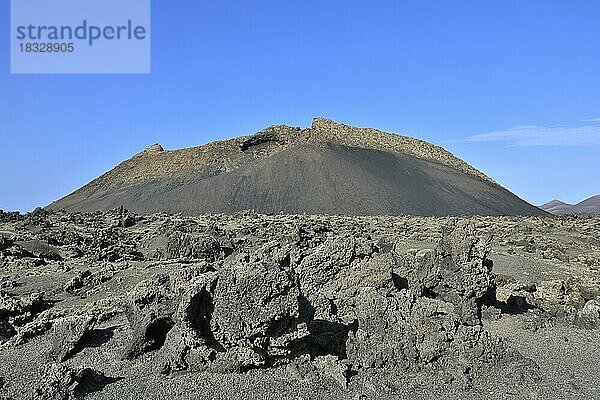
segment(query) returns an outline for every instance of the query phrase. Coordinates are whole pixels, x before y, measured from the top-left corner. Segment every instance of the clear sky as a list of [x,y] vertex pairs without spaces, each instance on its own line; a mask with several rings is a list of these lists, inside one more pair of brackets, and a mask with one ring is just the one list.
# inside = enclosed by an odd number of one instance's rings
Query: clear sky
[[187,147],[255,132],[274,123],[308,127],[313,116],[323,116],[354,125],[368,126],[421,138],[443,146],[533,204],[539,204],[555,198],[574,203],[600,192],[600,2],[596,0],[410,1],[330,1],[296,0],[276,1],[202,0],[152,1],[152,73],[148,75],[9,75],[9,1],[1,0],[0,9],[0,209],[27,211],[61,197],[157,141],[168,149]]

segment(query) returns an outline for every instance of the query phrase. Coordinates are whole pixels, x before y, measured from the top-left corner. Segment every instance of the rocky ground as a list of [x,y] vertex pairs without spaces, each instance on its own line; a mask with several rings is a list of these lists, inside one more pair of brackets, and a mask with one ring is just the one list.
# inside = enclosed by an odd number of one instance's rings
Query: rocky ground
[[600,352],[600,217],[474,217],[470,218],[364,217],[240,214],[191,217],[162,214],[139,216],[122,209],[92,214],[49,213],[40,209],[27,215],[0,213],[0,399],[165,399],[323,399],[471,398],[476,399],[599,398],[596,365]]

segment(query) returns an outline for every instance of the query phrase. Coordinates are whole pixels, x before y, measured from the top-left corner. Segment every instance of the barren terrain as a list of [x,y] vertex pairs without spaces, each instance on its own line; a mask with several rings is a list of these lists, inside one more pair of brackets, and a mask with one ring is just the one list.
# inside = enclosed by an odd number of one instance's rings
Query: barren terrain
[[466,218],[263,215],[249,212],[188,217],[164,214],[138,215],[120,209],[94,214],[49,213],[40,209],[27,215],[0,212],[0,399],[146,399],[151,398],[338,399],[464,398],[480,399],[597,398],[600,381],[595,367],[600,353],[600,217],[474,217]]

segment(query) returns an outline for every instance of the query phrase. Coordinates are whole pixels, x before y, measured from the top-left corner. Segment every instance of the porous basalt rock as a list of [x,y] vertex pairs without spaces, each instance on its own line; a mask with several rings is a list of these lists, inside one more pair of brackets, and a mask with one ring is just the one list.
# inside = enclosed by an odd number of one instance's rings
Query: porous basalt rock
[[491,263],[487,258],[490,240],[476,237],[473,224],[452,222],[443,232],[438,248],[419,252],[409,251],[404,254],[381,250],[381,245],[367,236],[335,237],[325,239],[310,253],[300,257],[280,256],[278,263],[257,261],[256,254],[231,263],[223,268],[202,273],[194,278],[178,301],[177,311],[171,316],[174,326],[167,334],[158,361],[160,372],[169,373],[184,369],[225,372],[267,367],[291,361],[305,354],[327,366],[324,370],[335,371],[334,380],[348,383],[346,370],[393,369],[400,371],[419,371],[426,368],[437,369],[467,379],[470,372],[501,359],[520,360],[519,354],[507,352],[505,345],[484,330],[481,321],[481,301],[492,287]]
[[587,301],[581,310],[577,313],[576,318],[576,323],[581,326],[593,329],[600,328],[600,301],[596,299]]
[[[65,308],[53,307],[53,304],[44,302],[42,308],[38,308],[35,313],[22,324],[14,325],[15,333],[9,340],[3,343],[1,347],[18,346],[24,345],[32,339],[49,332],[56,325],[52,340],[54,344],[50,355],[54,356],[62,352],[66,355],[81,349],[82,341],[86,334],[99,323],[109,320],[116,315],[124,313],[123,300],[118,297],[109,298]],[[61,331],[68,337],[56,340]],[[78,322],[83,322],[83,327],[78,326]]]
[[164,344],[167,334],[174,324],[172,317],[175,305],[174,295],[171,291],[169,276],[162,274],[157,274],[152,279],[139,283],[128,296],[127,315],[132,331],[132,339],[125,353],[125,358],[134,358],[146,352],[160,348]]
[[54,247],[45,242],[40,240],[33,239],[31,240],[20,241],[14,242],[28,255],[38,258],[53,260],[61,260],[62,258],[59,251]]
[[48,307],[48,303],[44,299],[44,293],[34,293],[28,296],[16,297],[10,295],[4,291],[0,290],[0,345],[15,335],[20,327],[31,321],[34,317]]
[[219,258],[222,254],[221,248],[219,242],[212,236],[204,234],[193,234],[181,232],[175,232],[169,236],[166,246],[166,257],[174,258],[204,259],[208,261],[214,261]]
[[352,364],[361,368],[398,368],[404,370],[416,370],[430,366],[444,369],[460,375],[490,361],[503,353],[503,346],[488,334],[481,325],[480,312],[480,302],[490,288],[491,270],[487,257],[490,243],[488,239],[479,239],[474,233],[473,224],[454,222],[444,229],[441,241],[436,249],[419,251],[411,250],[404,254],[396,254],[398,261],[393,270],[396,289],[365,287],[360,290],[355,301],[358,326],[356,332],[351,332],[348,342],[348,358]]
[[531,283],[525,284],[512,278],[496,277],[494,290],[495,300],[495,305],[505,309],[510,312],[521,312],[529,310],[537,310],[550,317],[555,318],[587,328],[594,328],[598,326],[599,317],[596,312],[600,291],[600,287],[596,281],[586,281],[573,277],[566,279],[545,280],[535,284]]
[[62,318],[54,322],[53,327],[53,343],[52,356],[56,361],[60,362],[64,361],[73,355],[80,348],[82,340],[85,334],[93,328],[97,321],[95,315],[78,315],[76,316],[70,316]]
[[299,319],[298,304],[299,293],[295,277],[292,272],[277,264],[253,263],[238,263],[217,272],[209,272],[193,280],[188,291],[181,297],[176,316],[177,324],[169,335],[163,352],[164,362],[160,369],[164,372],[185,368],[194,370],[207,369],[219,372],[236,371],[273,365],[278,359],[291,355],[293,342],[307,334]]

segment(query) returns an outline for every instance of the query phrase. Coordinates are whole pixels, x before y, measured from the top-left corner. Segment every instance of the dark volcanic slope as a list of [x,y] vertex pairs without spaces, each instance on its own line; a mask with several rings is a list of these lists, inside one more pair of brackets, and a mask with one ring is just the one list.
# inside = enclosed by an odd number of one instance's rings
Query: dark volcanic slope
[[600,214],[600,195],[596,195],[581,202],[575,205],[575,213],[592,214]]
[[573,214],[581,214],[600,215],[600,195],[596,195],[580,202],[574,205],[562,202],[558,200],[553,200],[539,207],[548,212],[556,215]]
[[418,140],[367,129],[353,128],[318,119],[312,128],[302,130],[286,127],[272,127],[254,136],[216,143],[198,148],[167,152],[156,146],[136,156],[74,193],[52,204],[49,208],[76,211],[104,210],[122,206],[136,212],[182,212],[188,214],[232,212],[248,209],[269,213],[273,212],[323,214],[392,215],[404,214],[423,215],[539,215],[545,213],[520,199],[479,172],[440,148]]

